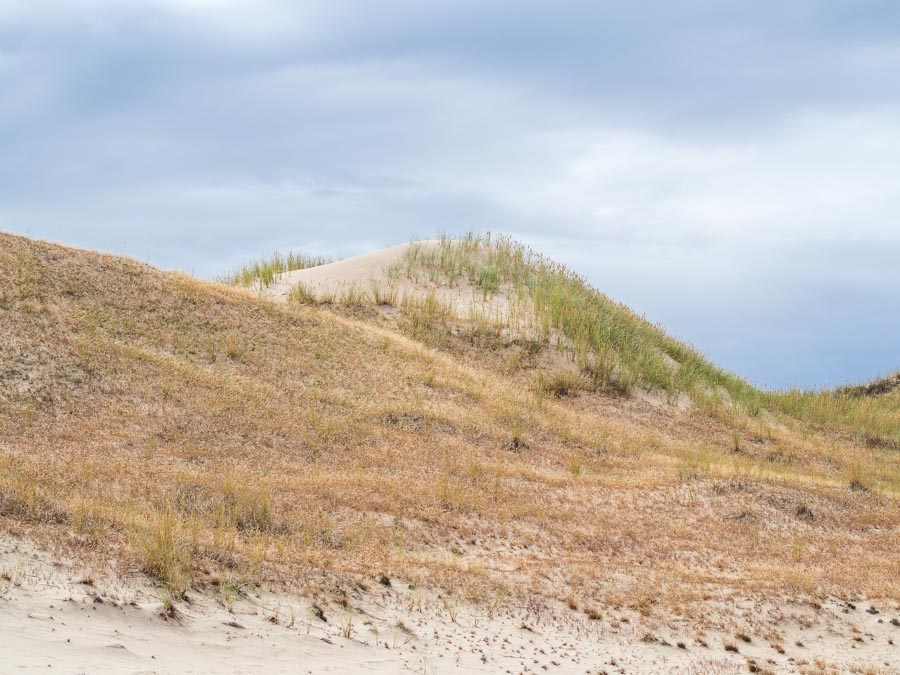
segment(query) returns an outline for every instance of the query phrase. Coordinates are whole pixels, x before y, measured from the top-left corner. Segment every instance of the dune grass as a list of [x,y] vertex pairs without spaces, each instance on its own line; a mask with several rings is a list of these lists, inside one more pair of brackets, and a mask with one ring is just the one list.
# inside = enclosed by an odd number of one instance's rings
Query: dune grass
[[261,258],[243,265],[239,268],[223,275],[217,279],[222,283],[243,287],[259,286],[264,287],[271,285],[277,275],[286,272],[324,265],[334,261],[324,256],[312,256],[297,252],[290,252],[286,254],[276,252],[269,256]]

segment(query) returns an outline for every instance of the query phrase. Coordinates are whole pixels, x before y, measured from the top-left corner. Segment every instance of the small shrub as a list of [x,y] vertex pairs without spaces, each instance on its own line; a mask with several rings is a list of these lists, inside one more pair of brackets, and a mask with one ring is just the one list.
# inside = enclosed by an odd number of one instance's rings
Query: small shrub
[[504,444],[504,449],[511,452],[520,452],[531,449],[527,442],[523,440],[519,435],[515,435]]
[[797,507],[796,512],[797,516],[811,521],[815,520],[814,514],[810,507],[805,504],[802,504]]

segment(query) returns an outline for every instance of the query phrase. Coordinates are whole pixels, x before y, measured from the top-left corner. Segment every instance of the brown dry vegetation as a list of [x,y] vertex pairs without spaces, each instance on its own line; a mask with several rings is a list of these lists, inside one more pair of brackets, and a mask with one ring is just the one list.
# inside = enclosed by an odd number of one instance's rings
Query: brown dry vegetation
[[527,343],[493,349],[464,332],[447,331],[440,351],[419,341],[412,308],[398,319],[413,322],[405,334],[363,312],[356,318],[307,303],[274,304],[228,287],[159,271],[133,261],[0,234],[0,527],[79,554],[143,569],[177,598],[190,587],[264,582],[315,592],[387,574],[490,603],[530,593],[566,599],[580,607],[627,606],[647,615],[674,611],[690,615],[699,600],[735,597],[900,597],[898,552],[900,453],[834,426],[770,414],[732,414],[579,387],[572,373],[535,374]]

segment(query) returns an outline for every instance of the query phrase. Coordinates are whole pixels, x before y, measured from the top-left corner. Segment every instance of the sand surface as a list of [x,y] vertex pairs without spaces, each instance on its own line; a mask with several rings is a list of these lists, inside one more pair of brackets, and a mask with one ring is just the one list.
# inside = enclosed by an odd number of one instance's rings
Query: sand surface
[[[278,275],[276,279],[265,291],[265,295],[273,299],[285,300],[292,286],[301,282],[310,290],[319,295],[334,293],[338,294],[355,285],[362,288],[369,287],[374,283],[382,283],[387,281],[389,267],[403,257],[411,244],[405,243],[399,245],[341,260],[333,263],[301,270],[297,270]],[[439,242],[431,240],[418,243],[427,249],[437,248]]]
[[[218,594],[191,592],[189,603],[181,603],[178,619],[164,618],[158,592],[140,575],[99,574],[62,560],[19,539],[0,536],[0,662],[3,671],[113,673],[146,672],[187,673],[526,673],[747,673],[750,660],[775,672],[815,672],[816,658],[835,666],[840,673],[867,664],[880,673],[898,672],[898,651],[888,640],[900,639],[900,627],[891,624],[899,609],[831,602],[816,610],[802,605],[775,606],[750,603],[716,608],[724,618],[758,614],[780,633],[786,654],[780,654],[766,640],[754,635],[750,644],[737,641],[729,633],[705,632],[701,640],[686,625],[682,631],[621,611],[593,621],[582,613],[536,599],[502,607],[475,607],[444,600],[436,593],[394,581],[388,587],[377,580],[350,595],[349,609],[319,600],[323,621],[310,599],[249,588],[228,607]],[[739,644],[739,654],[723,650],[728,642]]]

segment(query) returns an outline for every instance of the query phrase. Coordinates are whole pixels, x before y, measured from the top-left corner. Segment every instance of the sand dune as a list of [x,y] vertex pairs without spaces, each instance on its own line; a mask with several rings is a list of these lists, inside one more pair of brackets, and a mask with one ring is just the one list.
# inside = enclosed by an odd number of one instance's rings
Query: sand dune
[[[774,408],[673,406],[674,394],[703,394],[701,389],[608,390],[591,379],[569,387],[573,366],[541,360],[560,343],[494,339],[500,334],[434,310],[437,340],[409,329],[432,305],[318,306],[262,302],[246,290],[161,272],[133,261],[0,235],[0,670],[79,672],[590,673],[896,672],[900,618],[896,577],[897,463],[887,411],[897,392],[835,400],[866,415],[853,428],[781,414]],[[498,258],[420,260],[396,277],[387,271],[410,247],[406,245],[285,276],[271,287],[279,300],[299,281],[327,298],[355,285],[397,283],[407,292],[446,298],[460,314],[480,307],[462,269],[509,301],[502,282],[524,277],[482,269]],[[555,297],[622,331],[597,344],[625,355],[662,347],[712,378],[711,366],[612,302],[578,296],[576,283]],[[650,377],[660,362],[632,360],[633,373]],[[162,616],[166,598],[175,598],[176,618]]]

